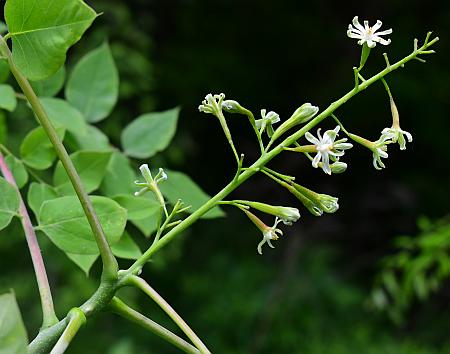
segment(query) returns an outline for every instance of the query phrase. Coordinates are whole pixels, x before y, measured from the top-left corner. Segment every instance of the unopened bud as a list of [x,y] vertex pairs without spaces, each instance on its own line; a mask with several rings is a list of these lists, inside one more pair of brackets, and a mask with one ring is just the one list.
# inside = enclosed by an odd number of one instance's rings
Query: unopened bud
[[347,168],[347,164],[343,162],[336,161],[330,165],[331,171],[334,174],[340,174],[345,172]]
[[247,110],[240,105],[237,101],[233,100],[226,100],[222,102],[222,109],[227,112],[230,113],[234,114],[235,113],[242,114],[246,114]]
[[271,141],[274,141],[287,131],[293,127],[299,124],[305,123],[311,119],[316,115],[319,110],[318,106],[314,106],[309,103],[305,103],[296,110],[289,119],[284,122],[274,133],[272,137]]

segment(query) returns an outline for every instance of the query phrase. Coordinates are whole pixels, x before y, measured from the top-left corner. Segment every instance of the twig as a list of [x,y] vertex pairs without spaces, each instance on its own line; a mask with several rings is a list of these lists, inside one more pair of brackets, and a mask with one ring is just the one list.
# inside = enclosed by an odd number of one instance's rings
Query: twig
[[115,313],[137,324],[153,333],[187,353],[197,354],[201,352],[190,344],[184,340],[162,326],[129,307],[119,299],[115,297],[111,300],[110,309]]

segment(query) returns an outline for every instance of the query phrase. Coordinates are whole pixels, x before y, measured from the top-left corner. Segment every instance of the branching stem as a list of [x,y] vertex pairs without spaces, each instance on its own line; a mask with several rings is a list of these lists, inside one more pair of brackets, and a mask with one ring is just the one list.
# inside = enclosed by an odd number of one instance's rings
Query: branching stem
[[427,38],[422,46],[404,58],[384,69],[370,78],[359,84],[357,83],[358,75],[357,68],[355,71],[355,87],[339,99],[330,104],[327,108],[300,129],[288,137],[271,150],[262,155],[260,158],[242,172],[238,177],[234,179],[218,193],[181,223],[171,230],[156,244],[146,251],[128,270],[129,273],[134,274],[151,258],[151,256],[174,239],[179,234],[195,222],[238,187],[262,168],[285,149],[284,148],[293,144],[305,134],[330,115],[354,96],[376,82],[380,80],[391,72],[403,66],[408,62],[414,59],[426,49],[439,40],[437,37],[428,42],[429,34],[427,34]]

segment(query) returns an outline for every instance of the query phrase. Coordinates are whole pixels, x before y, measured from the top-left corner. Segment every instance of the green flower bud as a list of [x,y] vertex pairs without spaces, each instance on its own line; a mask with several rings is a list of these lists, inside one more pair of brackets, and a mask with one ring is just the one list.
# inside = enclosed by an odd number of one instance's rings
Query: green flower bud
[[296,208],[280,206],[273,206],[265,203],[255,202],[250,201],[238,200],[237,203],[245,205],[265,213],[275,216],[281,220],[285,225],[292,225],[292,223],[297,221],[300,217],[299,210]]
[[247,114],[247,110],[240,105],[237,101],[233,100],[226,100],[222,102],[222,109],[227,112],[229,113],[236,114],[242,114],[246,115]]
[[330,165],[331,170],[333,174],[340,174],[345,172],[347,168],[347,164],[343,162],[336,161]]
[[308,121],[314,117],[318,113],[319,109],[317,106],[314,106],[309,103],[305,103],[296,110],[288,120],[287,120],[280,126],[275,131],[272,137],[271,142],[275,141],[278,138],[287,131],[296,125],[304,123]]

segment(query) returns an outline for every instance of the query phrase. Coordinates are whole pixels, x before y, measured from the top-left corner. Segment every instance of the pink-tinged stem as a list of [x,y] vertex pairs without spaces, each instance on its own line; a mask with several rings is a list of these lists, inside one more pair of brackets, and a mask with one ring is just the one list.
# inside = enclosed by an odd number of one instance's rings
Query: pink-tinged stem
[[42,329],[53,325],[58,322],[55,312],[50,288],[44,263],[34,228],[31,222],[28,212],[17,185],[15,179],[5,161],[4,157],[0,152],[0,169],[6,181],[10,183],[18,192],[20,201],[19,214],[21,218],[22,225],[26,238],[36,276],[41,300],[43,315],[43,320]]

